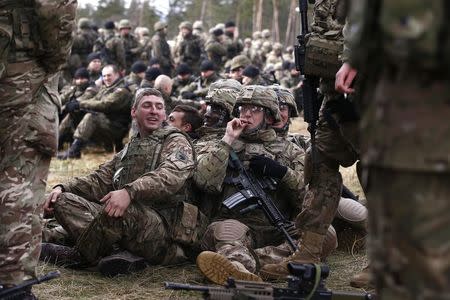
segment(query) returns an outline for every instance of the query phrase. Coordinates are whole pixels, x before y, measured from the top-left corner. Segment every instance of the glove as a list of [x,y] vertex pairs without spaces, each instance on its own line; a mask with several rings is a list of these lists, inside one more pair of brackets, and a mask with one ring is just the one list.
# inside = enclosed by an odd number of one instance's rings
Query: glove
[[183,92],[182,95],[183,98],[186,99],[194,99],[196,98],[196,94],[193,92]]
[[80,105],[79,106],[79,101],[75,100],[76,101],[69,101],[65,106],[65,111],[68,112],[72,112],[79,109]]
[[253,157],[250,161],[249,167],[254,173],[262,176],[266,176],[278,179],[282,179],[287,171],[287,167],[282,165],[276,161],[270,158],[261,155],[259,156]]

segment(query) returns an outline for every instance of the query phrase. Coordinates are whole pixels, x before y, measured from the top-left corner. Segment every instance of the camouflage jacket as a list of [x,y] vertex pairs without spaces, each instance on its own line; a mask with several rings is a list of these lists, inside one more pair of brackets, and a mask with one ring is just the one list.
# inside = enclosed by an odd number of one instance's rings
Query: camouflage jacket
[[127,70],[129,70],[131,66],[137,59],[140,55],[142,51],[143,47],[142,46],[134,35],[130,34],[126,36],[120,36],[121,41],[122,40],[124,47],[126,63],[127,63]]
[[[264,155],[275,160],[288,168],[287,173],[278,183],[277,190],[268,192],[280,210],[289,218],[294,217],[299,210],[303,199],[304,183],[303,179],[304,151],[292,143],[277,137],[273,129],[261,130],[256,134],[251,136],[242,136],[230,146],[219,138],[208,142],[197,151],[197,169],[194,175],[194,180],[197,186],[206,193],[215,194],[214,198],[210,198],[209,201],[215,201],[215,207],[221,207],[221,202],[237,191],[237,187],[229,183],[227,179],[237,175],[236,170],[232,169],[228,163],[230,151],[234,150],[246,168],[251,158],[260,155]],[[239,214],[239,209],[228,210],[223,207],[214,218],[218,219],[231,218],[239,220],[250,226],[270,226],[261,210],[255,210],[244,215]]]
[[104,35],[98,38],[94,45],[94,52],[100,52],[102,57],[102,61],[107,64],[114,64],[121,69],[126,69],[126,61],[125,50],[123,42],[120,38],[115,36],[114,30],[105,30]]
[[197,97],[202,97],[202,98],[206,96],[208,92],[209,86],[220,79],[222,79],[223,78],[216,73],[214,73],[214,74],[207,78],[199,77],[193,82],[188,85],[182,89],[181,89],[180,93],[187,92],[193,92],[195,93]]
[[73,98],[74,98],[79,101],[86,99],[89,99],[95,97],[96,93],[98,92],[95,87],[88,83],[86,86],[72,86],[66,91],[60,95],[61,101],[63,105],[65,104]]
[[173,64],[173,60],[171,54],[170,47],[167,42],[165,36],[162,35],[158,33],[156,33],[152,38],[151,40],[153,48],[152,51],[152,57],[158,59],[160,64],[162,68],[172,68]]
[[177,56],[179,59],[179,63],[183,62],[187,64],[192,67],[193,64],[199,64],[202,52],[202,45],[201,41],[199,37],[195,35],[191,35],[190,37],[186,38],[181,41],[177,50]]

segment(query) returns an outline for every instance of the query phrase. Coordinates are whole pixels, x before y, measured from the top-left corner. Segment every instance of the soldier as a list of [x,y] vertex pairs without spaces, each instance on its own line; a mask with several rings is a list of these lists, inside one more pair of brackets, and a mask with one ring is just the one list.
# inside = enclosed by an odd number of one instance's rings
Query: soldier
[[230,77],[242,83],[243,76],[242,75],[243,70],[249,65],[251,64],[250,60],[244,55],[238,55],[231,60],[230,69],[231,73]]
[[[100,53],[92,53],[88,55],[87,59],[88,65],[87,64],[87,69],[89,73],[91,82],[95,82],[98,87],[97,80],[100,79],[101,75],[102,66],[101,55]],[[100,86],[101,84],[101,79],[99,82]]]
[[256,66],[252,65],[249,65],[243,70],[242,75],[242,84],[245,85],[262,85],[264,86],[270,84],[260,76],[260,71]]
[[270,30],[268,29],[263,29],[261,33],[261,38],[263,42],[264,44],[264,42],[268,42],[272,44],[272,35]]
[[217,74],[214,64],[210,61],[203,61],[200,67],[201,72],[201,76],[195,81],[190,84],[181,90],[181,94],[182,98],[187,99],[193,99],[204,98],[208,91],[209,86],[214,82],[222,78]]
[[70,59],[69,60],[69,64],[74,71],[79,68],[83,66],[87,66],[87,56],[92,52],[95,42],[97,38],[93,32],[91,28],[91,22],[86,18],[80,18],[78,22],[78,29],[74,36]]
[[[356,74],[365,76],[358,79],[356,88],[361,87],[364,98],[357,98],[363,113],[361,119],[361,153],[366,181],[369,212],[370,255],[377,294],[382,299],[447,299],[450,293],[449,235],[450,209],[449,193],[450,165],[449,161],[450,145],[448,138],[450,134],[449,75],[450,56],[447,48],[449,37],[447,16],[450,11],[447,1],[439,1],[432,4],[418,1],[380,3],[376,1],[355,2],[351,3],[353,12],[349,18],[351,25],[343,32],[349,34],[348,39],[351,43],[351,52],[344,54],[344,59],[350,57],[336,75],[336,87],[339,92],[353,94],[360,92],[352,86]],[[416,28],[422,28],[421,33],[417,32]]]
[[243,43],[241,39],[239,39],[239,33],[235,24],[233,21],[229,21],[225,23],[225,28],[224,33],[226,38],[225,39],[224,44],[226,45],[227,53],[227,59],[230,60],[241,53],[244,47]]
[[[46,243],[41,257],[64,264],[95,264],[99,259],[98,268],[102,274],[112,276],[143,268],[148,264],[166,264],[173,263],[178,259],[193,255],[206,225],[204,217],[195,206],[187,202],[184,193],[186,180],[191,176],[195,165],[193,149],[186,136],[174,127],[162,127],[162,123],[166,119],[164,101],[161,94],[156,89],[140,89],[136,96],[131,113],[139,128],[139,134],[131,140],[125,149],[92,173],[84,177],[75,178],[68,182],[56,186],[47,199],[45,206],[47,211],[54,211],[57,220],[77,242],[75,249]],[[130,252],[107,257],[115,244]],[[139,259],[134,256],[144,257],[145,261]]]
[[154,84],[157,77],[162,74],[159,68],[151,67],[145,71],[145,76],[140,85],[141,88],[150,88],[154,87]]
[[297,107],[300,112],[303,108],[303,93],[302,89],[303,81],[303,77],[300,73],[296,68],[295,63],[291,62],[285,62],[284,66],[285,66],[288,72],[287,77],[280,79],[280,85],[285,88],[288,88],[294,94]]
[[126,70],[126,61],[125,50],[123,42],[120,38],[115,36],[115,26],[113,21],[107,21],[104,25],[104,30],[102,35],[95,42],[93,51],[101,53],[102,62],[105,64],[113,64],[119,67],[120,71]]
[[220,71],[223,67],[224,63],[224,57],[226,56],[227,52],[226,48],[223,44],[224,38],[224,33],[222,29],[215,29],[210,36],[210,38],[206,41],[205,46],[205,50],[207,54],[209,60],[213,62],[215,66],[216,70]]
[[127,66],[126,70],[129,71],[131,66],[137,59],[141,55],[142,47],[139,42],[137,38],[130,32],[132,28],[128,19],[122,19],[119,23],[119,35],[123,43],[124,48],[125,52],[126,66]]
[[189,105],[184,104],[176,105],[169,115],[167,123],[172,126],[178,128],[180,131],[185,132],[194,142],[198,137],[198,133],[197,135],[196,130],[202,126],[202,117],[197,109]]
[[162,74],[155,79],[155,81],[154,88],[161,92],[163,98],[165,103],[166,113],[166,115],[169,115],[170,113],[174,108],[177,104],[176,99],[172,98],[173,82],[171,78],[166,75]]
[[150,32],[148,28],[146,27],[141,27],[139,31],[139,42],[141,46],[142,50],[141,52],[140,59],[141,60],[148,63],[151,57],[152,45],[151,41]]
[[145,77],[145,73],[147,69],[147,68],[146,64],[141,61],[136,61],[131,67],[131,71],[129,75],[125,77],[125,84],[130,91],[133,95],[140,86],[142,81]]
[[192,71],[190,67],[186,64],[182,63],[177,66],[176,71],[177,75],[173,80],[173,95],[176,97],[180,96],[181,92],[181,90],[190,84],[195,81],[196,78],[192,75]]
[[[75,72],[74,77],[74,85],[69,88],[68,91],[61,95],[61,100],[63,105],[71,101],[87,99],[93,98],[97,92],[97,90],[94,86],[93,87],[94,83],[90,81],[89,74],[86,68],[80,68]],[[72,142],[73,133],[84,115],[85,112],[77,111],[73,112],[67,113],[61,121],[58,129],[58,133],[59,138],[58,143],[58,149],[63,149],[64,142],[68,141]],[[63,107],[63,113],[65,110]]]
[[185,63],[193,69],[194,74],[199,74],[200,61],[202,52],[202,44],[200,38],[192,33],[192,25],[189,21],[185,21],[180,24],[180,30],[182,35],[182,39],[178,47],[177,55],[180,63]]
[[213,216],[215,221],[208,228],[202,241],[202,248],[207,251],[200,254],[197,259],[197,264],[199,268],[206,277],[216,283],[223,284],[230,274],[236,279],[255,280],[261,280],[256,274],[258,262],[251,249],[281,242],[282,236],[267,220],[262,211],[258,209],[242,215],[239,208],[227,209],[221,205],[222,201],[237,191],[236,186],[231,183],[231,179],[236,176],[236,171],[229,163],[229,155],[232,150],[240,159],[255,175],[271,177],[278,182],[276,190],[268,191],[281,211],[289,218],[298,209],[299,195],[303,195],[303,150],[288,141],[277,138],[275,132],[270,126],[275,122],[279,122],[280,118],[276,94],[273,90],[259,86],[247,86],[237,99],[236,103],[239,107],[240,119],[235,118],[227,124],[225,135],[220,139],[212,141],[198,151],[197,166],[197,171],[194,177],[195,182],[200,189],[215,195],[209,201],[220,207],[218,214]]
[[282,56],[283,52],[283,45],[280,43],[275,43],[272,48],[272,51],[267,55],[266,64],[266,65],[271,64],[275,65],[278,63],[283,63],[283,61],[284,61]]
[[166,40],[167,30],[167,24],[161,21],[154,23],[155,33],[152,38],[152,47],[153,45],[152,54],[152,58],[155,58],[159,60],[161,71],[164,74],[171,77],[172,72],[174,67],[174,63],[171,54],[170,48]]
[[320,89],[324,97],[320,113],[316,138],[315,154],[308,151],[305,161],[305,181],[309,187],[304,199],[302,211],[296,218],[296,226],[302,233],[302,240],[298,247],[301,249],[278,265],[267,265],[262,268],[261,273],[264,277],[274,279],[283,278],[288,275],[287,263],[291,261],[302,263],[316,263],[321,260],[322,246],[328,229],[335,215],[341,197],[342,181],[338,166],[348,167],[354,164],[358,159],[358,149],[356,143],[356,120],[349,114],[334,108],[347,107],[348,100],[341,97],[334,90],[334,66],[327,62],[334,59],[336,61],[335,66],[339,65],[338,57],[342,47],[342,23],[345,18],[342,14],[341,6],[344,1],[330,0],[329,1],[317,2],[314,7],[314,21],[311,26],[312,32],[309,37],[309,42],[314,48],[309,49],[315,53],[321,53],[326,50],[329,56],[324,70],[320,73],[323,77],[320,84]]
[[199,20],[198,20],[193,23],[193,34],[194,34],[201,38],[200,39],[202,43],[202,50],[204,47],[204,45],[208,37],[207,33],[204,30],[203,22]]
[[124,79],[120,75],[119,71],[115,65],[106,65],[102,71],[102,75],[104,84],[94,98],[77,101],[72,101],[66,104],[66,111],[71,112],[81,109],[89,112],[85,114],[76,129],[74,135],[74,141],[68,150],[58,154],[58,159],[81,158],[81,150],[86,146],[87,142],[96,140],[109,144],[114,143],[117,152],[123,148],[122,139],[128,131],[130,123],[129,108],[131,104],[132,96],[131,92],[125,85]]
[[[67,60],[71,47],[72,33],[75,28],[76,1],[36,1],[1,1],[0,6],[1,11],[0,26],[1,30],[0,41],[0,82],[1,116],[0,137],[1,141],[0,170],[0,189],[2,194],[0,204],[0,291],[21,284],[25,281],[36,278],[36,267],[40,251],[41,235],[41,220],[43,200],[50,161],[57,149],[57,123],[59,102],[56,91],[58,80],[56,73]],[[29,288],[19,297],[23,299],[36,299]]]

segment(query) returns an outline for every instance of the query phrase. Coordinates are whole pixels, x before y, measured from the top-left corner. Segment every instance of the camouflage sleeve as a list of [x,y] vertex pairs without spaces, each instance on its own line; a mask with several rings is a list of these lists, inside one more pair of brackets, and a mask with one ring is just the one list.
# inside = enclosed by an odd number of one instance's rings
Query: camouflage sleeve
[[119,111],[129,108],[130,104],[130,100],[132,96],[129,90],[122,87],[118,87],[114,92],[109,94],[102,98],[98,101],[92,101],[88,99],[80,101],[80,108],[92,110],[101,112],[106,113],[112,112]]
[[222,191],[223,186],[223,182],[225,178],[228,165],[229,154],[232,149],[231,146],[221,140],[219,141],[213,141],[208,143],[201,149],[197,152],[197,168],[194,177],[194,181],[199,188],[209,193],[218,193]]
[[37,16],[39,33],[41,46],[39,50],[40,60],[45,68],[50,73],[55,73],[66,61],[72,46],[72,33],[75,27],[75,20],[77,5],[77,0],[59,0],[55,1],[39,0],[35,0],[35,9]]
[[84,93],[78,99],[79,101],[84,100],[93,99],[98,92],[98,90],[96,88],[92,87],[88,87]]
[[122,152],[117,153],[113,159],[99,166],[99,168],[92,173],[88,175],[81,177],[76,177],[67,182],[68,183],[61,184],[65,192],[69,192],[75,194],[84,198],[90,201],[97,201],[99,200],[110,191],[114,190],[113,183],[113,178],[115,171],[115,167],[116,163],[120,158]]
[[340,58],[342,59],[340,60],[344,63],[348,62],[350,57],[351,51],[349,39],[350,37],[350,27],[348,21],[347,21],[343,29],[343,38],[344,36],[343,42],[344,40],[343,47],[343,51]]
[[161,150],[160,159],[160,163],[156,169],[150,172],[144,174],[134,181],[123,186],[128,192],[132,201],[155,201],[169,197],[173,195],[182,188],[186,181],[192,174],[195,167],[194,152],[192,146],[184,135],[177,133],[167,138]]
[[124,69],[126,69],[126,64],[125,49],[122,40],[121,41],[118,37],[117,40],[114,45],[114,49],[117,59],[118,67],[123,70]]
[[161,50],[161,46],[160,42],[159,37],[155,36],[152,39],[152,46],[153,44],[152,53],[152,57],[154,57],[160,59],[162,55]]
[[303,197],[299,197],[298,195],[301,194],[303,195],[302,191],[304,191],[304,166],[305,152],[299,147],[291,142],[286,141],[286,148],[284,152],[290,164],[287,166],[288,168],[287,172],[280,182],[280,187],[285,190],[287,195],[292,195],[291,201],[296,205],[299,200],[302,201]]
[[193,82],[188,85],[184,87],[180,90],[180,95],[184,93],[185,92],[194,92],[197,88],[198,86],[196,82]]

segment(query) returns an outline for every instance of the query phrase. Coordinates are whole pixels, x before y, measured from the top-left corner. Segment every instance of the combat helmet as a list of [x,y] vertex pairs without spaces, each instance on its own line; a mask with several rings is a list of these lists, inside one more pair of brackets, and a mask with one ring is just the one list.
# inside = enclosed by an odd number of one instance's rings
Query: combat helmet
[[203,31],[203,22],[199,20],[198,20],[194,22],[193,25],[193,29],[201,31]]
[[251,64],[251,62],[249,58],[245,55],[243,55],[241,54],[234,57],[231,62],[230,68],[233,70],[241,67],[244,68]]
[[193,26],[191,22],[188,21],[184,21],[180,23],[179,27],[180,31],[182,28],[186,28],[190,30],[191,31],[193,30]]
[[289,106],[291,114],[290,117],[297,117],[299,116],[297,107],[293,93],[290,90],[283,87],[279,85],[268,86],[271,88],[276,92],[279,104],[285,104]]
[[253,31],[252,38],[255,40],[261,39],[262,36],[260,31],[255,31],[254,33]]
[[129,20],[127,19],[122,19],[121,21],[120,19],[119,26],[119,30],[126,28],[131,29],[132,27]]
[[264,29],[261,33],[261,34],[263,38],[268,39],[271,37],[271,33],[269,29]]
[[272,48],[272,49],[276,51],[280,51],[280,53],[283,49],[283,45],[280,43],[275,43]]
[[278,104],[278,100],[276,92],[272,89],[268,87],[257,85],[249,85],[243,87],[243,91],[241,92],[237,98],[236,103],[237,106],[246,104],[260,106],[268,109],[274,118],[275,122],[280,122],[281,120],[280,112]]
[[165,28],[167,28],[167,24],[166,23],[162,21],[159,21],[154,24],[154,29],[155,31],[159,31]]
[[208,92],[205,98],[206,104],[216,104],[226,109],[231,117],[233,110],[237,98],[242,92],[243,86],[237,81],[233,79],[221,79],[211,84],[209,88]]
[[78,28],[81,29],[90,29],[91,27],[91,23],[89,19],[87,18],[80,18],[78,22]]

